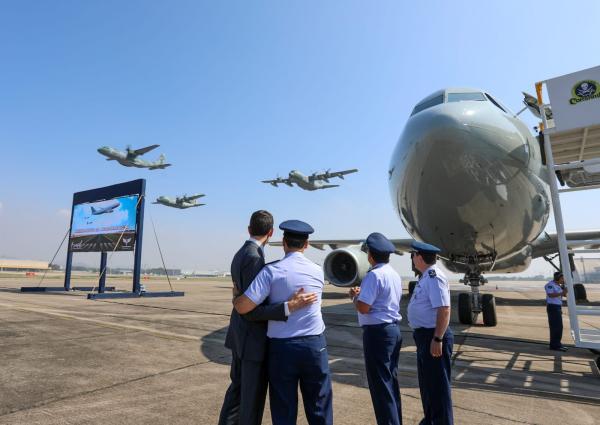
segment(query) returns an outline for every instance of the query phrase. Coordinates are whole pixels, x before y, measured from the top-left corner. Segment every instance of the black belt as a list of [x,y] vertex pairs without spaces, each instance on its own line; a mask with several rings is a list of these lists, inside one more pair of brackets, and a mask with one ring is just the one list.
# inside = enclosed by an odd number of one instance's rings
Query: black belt
[[384,327],[384,326],[397,324],[400,322],[397,320],[395,320],[391,322],[384,322],[376,324],[368,324],[362,325],[363,329],[365,327]]

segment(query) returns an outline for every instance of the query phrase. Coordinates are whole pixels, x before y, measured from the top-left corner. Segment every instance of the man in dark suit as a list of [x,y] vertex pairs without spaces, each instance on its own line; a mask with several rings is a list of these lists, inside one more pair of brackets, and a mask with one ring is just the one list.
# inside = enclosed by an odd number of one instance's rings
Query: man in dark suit
[[[230,322],[224,346],[232,350],[232,361],[230,374],[231,382],[225,396],[219,419],[219,425],[259,425],[262,420],[268,382],[266,357],[267,349],[267,320],[286,321],[290,313],[315,301],[313,295],[297,292],[287,302],[275,304],[261,304],[248,314],[240,315],[234,309],[231,314]],[[234,296],[245,292],[265,264],[263,248],[273,233],[273,217],[268,211],[260,210],[252,214],[248,230],[250,237],[234,256],[231,266],[231,273],[234,286],[233,290]]]

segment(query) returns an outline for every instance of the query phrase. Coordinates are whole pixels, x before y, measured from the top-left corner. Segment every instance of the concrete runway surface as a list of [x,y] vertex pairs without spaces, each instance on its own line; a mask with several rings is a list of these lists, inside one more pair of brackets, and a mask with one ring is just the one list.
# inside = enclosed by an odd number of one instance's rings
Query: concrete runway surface
[[[0,424],[215,424],[229,380],[230,353],[223,345],[231,308],[231,282],[227,279],[202,279],[173,281],[174,290],[185,290],[185,297],[89,301],[82,292],[63,294],[18,293],[20,286],[36,286],[40,278],[8,277],[0,276]],[[547,347],[548,331],[542,282],[497,282],[491,282],[482,289],[497,296],[498,326],[493,328],[459,325],[454,310],[452,324],[455,334],[453,381],[453,402],[456,424],[600,424],[600,375],[594,363],[596,356],[584,349],[571,348],[567,353],[550,352]],[[326,325],[334,395],[334,420],[336,424],[375,424],[363,363],[361,330],[345,290],[327,285],[322,308]],[[415,346],[405,318],[402,323],[403,344],[400,360],[400,377],[404,424],[417,424],[422,412],[416,375]],[[143,281],[149,291],[170,289],[165,279]],[[129,290],[132,284],[123,278],[108,278],[107,285]],[[600,301],[600,286],[588,285],[588,296],[595,305]],[[563,342],[572,346],[565,307]],[[600,317],[583,318],[587,327],[600,328]],[[43,286],[61,286],[60,277],[47,278]],[[93,285],[93,277],[74,280],[75,285]],[[453,308],[462,285],[453,283]],[[300,405],[298,424],[307,423]],[[263,423],[270,424],[270,413],[267,405]],[[406,295],[400,311],[405,315],[407,300]]]

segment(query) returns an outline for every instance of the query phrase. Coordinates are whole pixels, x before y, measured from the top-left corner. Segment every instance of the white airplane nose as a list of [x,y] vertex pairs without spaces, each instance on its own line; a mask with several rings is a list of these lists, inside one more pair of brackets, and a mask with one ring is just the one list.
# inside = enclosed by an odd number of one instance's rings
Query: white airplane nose
[[[524,245],[527,236],[517,231],[507,231],[512,226],[537,231],[542,218],[534,208],[533,199],[538,195],[539,179],[529,172],[530,153],[527,141],[504,115],[486,115],[486,111],[469,110],[459,103],[442,105],[434,110],[421,112],[410,119],[399,141],[390,166],[390,188],[395,205],[406,228],[413,236],[438,246],[448,253],[459,255],[484,255],[496,251],[511,251]],[[486,241],[495,241],[491,247]]]

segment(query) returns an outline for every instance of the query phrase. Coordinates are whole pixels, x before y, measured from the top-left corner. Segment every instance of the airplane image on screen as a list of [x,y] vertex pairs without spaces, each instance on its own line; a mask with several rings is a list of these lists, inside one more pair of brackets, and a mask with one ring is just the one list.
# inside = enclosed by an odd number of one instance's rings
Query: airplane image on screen
[[332,172],[328,170],[322,174],[316,173],[306,176],[297,170],[293,170],[289,172],[288,178],[284,178],[278,177],[272,180],[265,180],[261,182],[269,184],[277,188],[279,184],[284,184],[291,187],[295,184],[302,189],[310,191],[339,187],[339,185],[333,184],[329,184],[329,179],[337,177],[343,179],[345,175],[357,172],[359,169],[349,169],[351,170],[338,171]]
[[111,213],[117,208],[120,206],[120,202],[115,200],[116,201],[111,202],[109,205],[101,207],[97,207],[91,206],[91,214],[94,215],[100,215],[104,214]]
[[195,194],[190,196],[184,195],[173,199],[165,196],[159,196],[152,204],[161,204],[166,206],[175,208],[184,209],[206,205],[202,203],[197,203],[197,199],[206,196],[203,194]]
[[122,165],[127,167],[146,168],[151,169],[149,170],[163,169],[172,165],[165,162],[166,159],[164,155],[160,155],[158,161],[146,161],[138,157],[155,149],[161,145],[152,145],[150,146],[134,150],[133,150],[128,146],[125,151],[118,150],[109,146],[105,146],[97,149],[99,153],[107,157],[107,161],[111,161],[113,160],[118,162]]
[[[488,272],[501,273],[520,272],[528,268],[532,259],[543,257],[550,261],[552,255],[558,252],[557,235],[544,232],[550,213],[550,178],[556,178],[545,164],[538,137],[534,137],[520,119],[494,97],[482,90],[461,88],[450,88],[433,92],[414,107],[392,156],[388,172],[389,188],[393,205],[404,227],[413,238],[392,240],[399,253],[411,252],[411,242],[418,240],[438,246],[442,251],[438,257],[451,272],[464,273],[463,283],[470,287],[470,291],[458,295],[458,315],[461,323],[473,324],[481,312],[485,326],[495,326],[497,321],[493,294],[480,294],[480,288],[486,281],[482,274]],[[360,284],[369,267],[362,239],[346,240],[311,240],[310,244],[320,249],[328,246],[333,249],[325,258],[323,267],[326,279],[334,285],[346,287]],[[593,239],[600,239],[600,230],[568,232],[567,237],[572,247],[595,247]],[[562,176],[569,185],[569,176]]]

